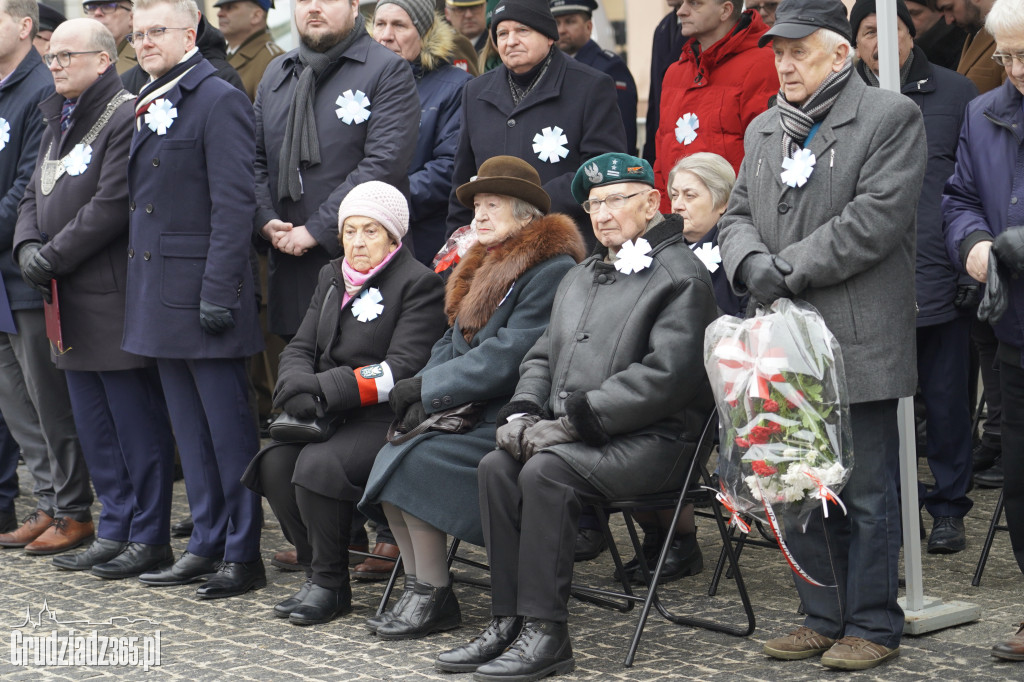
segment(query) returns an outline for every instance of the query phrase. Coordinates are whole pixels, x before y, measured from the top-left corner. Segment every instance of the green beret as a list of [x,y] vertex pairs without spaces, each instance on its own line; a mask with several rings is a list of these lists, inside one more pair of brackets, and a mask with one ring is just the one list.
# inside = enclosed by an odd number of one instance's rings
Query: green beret
[[654,187],[654,174],[651,166],[646,160],[623,153],[607,153],[588,160],[576,173],[571,184],[571,191],[575,200],[580,203],[587,201],[592,187],[627,182],[638,182]]

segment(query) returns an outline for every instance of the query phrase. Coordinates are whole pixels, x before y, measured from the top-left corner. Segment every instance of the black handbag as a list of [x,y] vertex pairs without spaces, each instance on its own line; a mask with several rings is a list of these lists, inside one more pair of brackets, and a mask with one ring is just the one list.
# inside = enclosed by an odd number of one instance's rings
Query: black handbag
[[387,437],[389,444],[400,445],[428,431],[435,431],[455,434],[467,432],[476,426],[482,419],[486,410],[487,402],[471,402],[450,409],[428,415],[426,419],[408,432],[399,432],[400,419],[395,419],[389,427]]

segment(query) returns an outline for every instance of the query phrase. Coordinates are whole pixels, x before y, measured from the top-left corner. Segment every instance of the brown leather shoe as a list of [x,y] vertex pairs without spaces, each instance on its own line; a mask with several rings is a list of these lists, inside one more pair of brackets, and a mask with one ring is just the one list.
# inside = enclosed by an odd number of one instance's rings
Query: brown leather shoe
[[348,553],[349,565],[353,566],[362,562],[364,557],[353,552],[369,553],[369,546],[366,544],[350,544],[348,547]]
[[77,547],[96,536],[93,521],[80,522],[67,517],[57,517],[52,523],[41,535],[25,547],[25,553],[32,555],[46,555],[57,554]]
[[300,565],[297,560],[297,553],[295,549],[290,550],[280,551],[275,554],[270,563],[274,566],[281,570],[288,571],[301,571],[308,567],[305,565]]
[[1016,634],[1007,641],[994,646],[992,651],[992,655],[1001,659],[1013,661],[1024,661],[1024,622],[1022,622],[1019,629]]
[[[353,578],[363,581],[381,581],[389,578],[394,568],[395,562],[384,559],[370,557],[353,567],[350,573]],[[379,542],[374,546],[373,554],[389,557],[397,559],[400,553],[398,546],[387,543]]]
[[23,520],[22,525],[13,532],[0,535],[0,547],[15,548],[24,547],[43,534],[54,520],[51,516],[41,510],[37,509]]

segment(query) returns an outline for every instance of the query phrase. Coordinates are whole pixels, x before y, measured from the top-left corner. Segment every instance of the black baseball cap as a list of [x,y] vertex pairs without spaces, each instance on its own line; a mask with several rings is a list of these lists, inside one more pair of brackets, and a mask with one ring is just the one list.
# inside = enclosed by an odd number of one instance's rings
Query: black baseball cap
[[776,11],[775,24],[758,40],[758,46],[763,47],[774,37],[801,39],[822,28],[831,30],[841,35],[852,43],[852,32],[845,5],[839,0],[783,0]]

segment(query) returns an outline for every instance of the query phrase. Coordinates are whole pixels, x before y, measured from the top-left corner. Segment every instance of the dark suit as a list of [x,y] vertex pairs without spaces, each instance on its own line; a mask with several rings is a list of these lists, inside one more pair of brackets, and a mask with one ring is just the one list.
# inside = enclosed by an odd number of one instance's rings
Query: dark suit
[[13,249],[32,242],[43,243],[40,253],[51,265],[58,285],[62,335],[67,351],[59,355],[51,350],[56,367],[65,371],[74,420],[96,492],[103,505],[97,535],[108,540],[161,544],[168,543],[173,463],[173,439],[159,382],[153,361],[121,350],[119,340],[124,321],[128,231],[128,191],[124,178],[133,126],[134,99],[115,99],[123,90],[114,65],[79,96],[66,133],[61,134],[61,111],[65,98],[55,93],[38,106],[46,122],[40,153],[44,160],[64,159],[78,147],[110,103],[121,102],[96,138],[88,143],[92,158],[79,174],[64,173],[48,192],[41,179],[42,162],[36,169],[20,207]]
[[[258,448],[256,425],[249,409],[245,357],[261,350],[253,276],[248,257],[255,200],[253,174],[255,154],[252,109],[245,94],[215,76],[215,68],[196,54],[193,68],[163,95],[149,104],[147,113],[171,106],[178,112],[163,134],[150,128],[143,113],[138,112],[128,168],[130,227],[128,253],[128,290],[123,348],[130,352],[156,358],[182,461],[195,528],[188,549],[193,554],[236,562],[253,561],[259,557],[260,510],[258,498],[239,483],[241,473]],[[236,326],[220,334],[207,333],[200,325],[199,300],[230,309]]]
[[577,61],[607,74],[613,79],[616,90],[618,106],[621,114],[626,136],[626,152],[634,155],[637,150],[637,109],[638,95],[635,81],[624,60],[612,51],[604,50],[593,40],[589,40],[574,56]]

